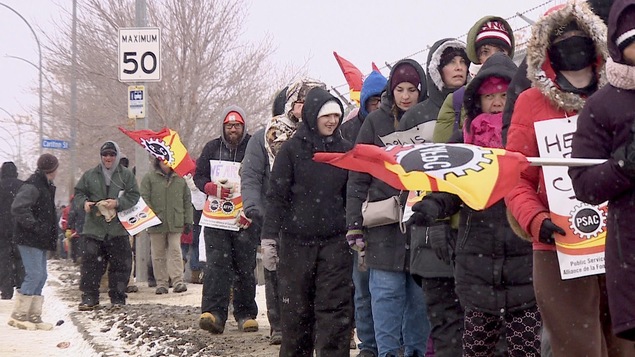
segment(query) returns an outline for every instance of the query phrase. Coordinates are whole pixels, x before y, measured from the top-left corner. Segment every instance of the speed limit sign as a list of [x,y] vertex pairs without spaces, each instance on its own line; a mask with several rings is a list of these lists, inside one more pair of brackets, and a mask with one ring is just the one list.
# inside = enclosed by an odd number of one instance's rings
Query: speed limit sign
[[133,82],[160,81],[161,77],[161,60],[160,56],[161,44],[160,38],[161,34],[160,28],[152,27],[138,27],[136,28],[120,28],[118,32],[118,77],[120,82]]

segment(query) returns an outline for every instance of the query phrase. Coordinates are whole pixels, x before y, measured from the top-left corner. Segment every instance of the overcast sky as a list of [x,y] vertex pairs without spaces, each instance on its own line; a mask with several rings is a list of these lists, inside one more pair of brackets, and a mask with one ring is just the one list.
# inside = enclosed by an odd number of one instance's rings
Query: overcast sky
[[[464,36],[475,21],[486,15],[497,15],[507,18],[530,9],[525,15],[534,20],[552,6],[564,0],[528,0],[522,1],[496,0],[466,0],[444,1],[418,0],[327,0],[313,1],[291,0],[246,0],[246,16],[243,28],[243,39],[256,42],[262,40],[265,34],[271,37],[275,50],[273,64],[282,66],[286,64],[301,66],[306,63],[309,75],[325,82],[329,87],[345,84],[345,80],[332,54],[333,50],[355,64],[364,73],[370,72],[372,60],[383,68],[386,61],[390,63],[419,52],[414,58],[423,63],[427,53],[421,51],[440,38]],[[38,65],[37,45],[29,28],[16,14],[0,5],[0,107],[12,114],[29,114],[37,118],[38,94],[38,71],[31,64],[4,55],[21,57]],[[20,13],[34,28],[42,42],[44,38],[40,31],[54,31],[53,23],[63,15],[62,9],[71,7],[72,0],[0,0]],[[25,135],[18,136],[15,128],[3,127],[0,131],[0,149],[11,143],[35,140]],[[515,17],[509,21],[515,29],[527,24],[522,19]],[[0,153],[0,162],[12,159],[5,153]],[[347,92],[347,86],[339,87],[340,92]],[[5,119],[7,114],[0,109],[0,115]]]

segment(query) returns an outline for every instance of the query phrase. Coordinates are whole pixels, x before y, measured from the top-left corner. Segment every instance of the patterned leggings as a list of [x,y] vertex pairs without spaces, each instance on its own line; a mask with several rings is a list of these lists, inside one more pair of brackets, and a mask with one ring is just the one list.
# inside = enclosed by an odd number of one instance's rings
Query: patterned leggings
[[509,357],[520,356],[525,357],[540,356],[541,320],[537,305],[527,309],[513,312],[501,316],[486,313],[467,308],[465,313],[463,341],[464,357],[478,357],[493,356],[495,347],[500,335],[505,334],[508,353]]

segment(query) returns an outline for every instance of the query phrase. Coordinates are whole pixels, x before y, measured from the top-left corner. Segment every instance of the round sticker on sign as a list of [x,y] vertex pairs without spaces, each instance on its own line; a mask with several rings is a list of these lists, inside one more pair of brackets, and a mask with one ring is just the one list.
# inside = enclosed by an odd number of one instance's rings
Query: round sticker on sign
[[569,220],[571,224],[570,226],[574,233],[581,238],[586,239],[596,238],[604,229],[606,225],[606,217],[603,210],[596,206],[586,204],[582,204],[574,207],[570,215]]

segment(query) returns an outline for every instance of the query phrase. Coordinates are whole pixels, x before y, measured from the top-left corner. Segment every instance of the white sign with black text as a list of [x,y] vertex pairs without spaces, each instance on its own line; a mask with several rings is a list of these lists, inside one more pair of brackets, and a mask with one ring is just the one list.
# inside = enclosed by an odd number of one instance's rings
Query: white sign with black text
[[137,28],[120,28],[118,32],[118,77],[120,82],[143,82],[160,81],[161,77],[161,33],[160,28],[152,27],[139,27]]

